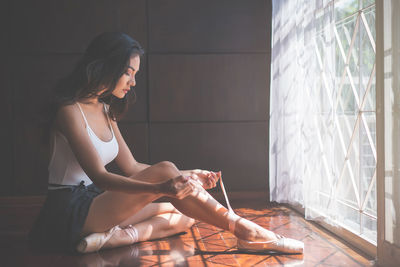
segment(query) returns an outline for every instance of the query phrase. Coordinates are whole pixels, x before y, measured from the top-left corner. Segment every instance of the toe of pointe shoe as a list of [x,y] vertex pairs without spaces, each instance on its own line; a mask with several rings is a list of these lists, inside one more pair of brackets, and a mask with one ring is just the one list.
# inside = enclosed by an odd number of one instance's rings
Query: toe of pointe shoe
[[263,252],[272,251],[281,253],[294,254],[302,254],[304,249],[304,243],[300,241],[294,239],[282,237],[276,240],[264,242],[256,242],[239,239],[237,241],[237,245],[238,249],[259,252]]
[[102,246],[105,242],[103,240],[105,239],[106,235],[105,233],[94,233],[96,234],[92,234],[86,237],[79,242],[76,248],[78,252],[83,253],[88,253],[96,251],[98,251]]
[[78,244],[76,248],[77,251],[81,253],[88,253],[97,251],[101,249],[105,243],[109,240],[112,235],[116,230],[121,229],[117,226],[109,230],[110,231],[99,233],[94,233],[87,236],[81,240]]

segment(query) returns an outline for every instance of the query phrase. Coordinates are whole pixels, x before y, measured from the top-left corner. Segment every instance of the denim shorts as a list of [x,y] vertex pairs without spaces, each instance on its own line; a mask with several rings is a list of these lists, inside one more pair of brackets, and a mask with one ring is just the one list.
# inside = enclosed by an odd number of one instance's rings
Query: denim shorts
[[79,240],[80,234],[88,214],[91,203],[94,198],[104,192],[95,186],[93,183],[85,187],[83,180],[79,185],[64,185],[57,189],[53,189],[48,191],[45,202],[29,234],[28,241],[31,248],[39,250],[53,251],[76,252],[75,248]]

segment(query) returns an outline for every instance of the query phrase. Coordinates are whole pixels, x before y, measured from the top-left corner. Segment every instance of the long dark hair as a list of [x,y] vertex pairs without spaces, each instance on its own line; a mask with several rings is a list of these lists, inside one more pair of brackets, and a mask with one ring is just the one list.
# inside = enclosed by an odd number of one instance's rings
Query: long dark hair
[[91,41],[84,54],[70,74],[59,80],[54,89],[46,112],[48,116],[46,120],[49,131],[54,121],[56,112],[61,106],[74,103],[78,100],[92,97],[96,95],[105,88],[107,88],[104,92],[99,95],[99,101],[109,105],[109,114],[110,118],[116,121],[121,119],[127,110],[129,105],[136,101],[136,96],[131,97],[117,98],[112,93],[119,79],[124,73],[129,65],[130,59],[134,55],[142,56],[144,51],[138,42],[126,34],[119,32],[106,32],[97,36]]

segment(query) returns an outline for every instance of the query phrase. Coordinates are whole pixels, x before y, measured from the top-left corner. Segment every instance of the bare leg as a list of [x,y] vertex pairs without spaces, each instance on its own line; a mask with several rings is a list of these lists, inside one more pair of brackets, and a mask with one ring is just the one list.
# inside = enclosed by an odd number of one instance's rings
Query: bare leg
[[166,202],[162,202],[160,203],[151,203],[147,205],[138,212],[128,218],[119,224],[120,227],[125,227],[129,225],[134,225],[149,219],[155,216],[167,213],[172,213],[181,214],[181,212],[176,209],[171,203]]
[[[218,202],[205,190],[201,187],[197,187],[194,193],[181,200],[171,198],[169,200],[179,211],[188,216],[213,225],[226,230],[229,230],[229,221],[227,215],[227,209]],[[276,239],[276,235],[272,232],[267,230],[260,226],[246,219],[240,217],[236,222],[235,232],[233,234],[239,238],[253,241],[272,240]]]
[[170,236],[187,230],[194,224],[195,220],[186,216],[182,214],[172,213],[166,213],[164,214],[158,215],[140,223],[134,225],[138,232],[139,240],[137,241],[145,241]]
[[123,228],[129,225],[133,225],[138,231],[139,241],[145,241],[164,237],[176,234],[188,230],[195,222],[195,220],[182,214],[170,203],[150,203],[137,213],[119,224],[119,226]]
[[[149,203],[160,197],[160,195],[152,194],[130,194],[115,192],[105,192],[95,198],[90,208],[82,233],[84,235],[95,232],[103,232],[124,221],[131,216],[137,213]],[[187,216],[213,225],[223,229],[229,230],[229,221],[226,214],[227,210],[202,188],[197,187],[197,190],[182,200],[171,198],[169,200],[177,209]],[[167,180],[182,175],[175,165],[169,162],[162,162],[146,169],[132,178],[149,182],[158,182]],[[271,232],[243,218],[237,221],[236,226],[235,234],[238,238],[257,241],[260,240],[273,240],[277,237]]]
[[[213,225],[225,230],[229,230],[229,222],[227,218],[227,209],[218,202],[205,190],[201,187],[197,187],[193,194],[188,196],[183,200],[172,198],[167,198],[169,202],[173,204],[178,210],[187,216]],[[247,240],[258,241],[272,240],[276,239],[276,235],[272,232],[267,230],[252,222],[241,217],[236,223],[235,232],[234,234],[239,238]],[[173,164],[172,168],[179,172]]]
[[[104,232],[119,224],[140,211],[148,204],[161,197],[161,195],[145,193],[130,194],[119,192],[107,191],[94,198],[89,210],[86,220],[81,233],[82,237],[95,232]],[[137,176],[142,180],[150,182],[158,182],[176,177],[178,176],[176,171],[171,171],[172,164],[165,162],[161,162],[150,167],[139,173]],[[130,178],[135,179],[135,176]]]
[[[136,229],[138,234],[138,242],[151,240],[165,237],[169,236],[185,231],[189,228],[194,224],[195,220],[184,215],[179,213],[162,213],[164,214],[157,215],[148,219],[133,225]],[[104,248],[120,246],[124,245],[128,245],[132,243],[131,237],[124,231],[118,231],[104,244]]]

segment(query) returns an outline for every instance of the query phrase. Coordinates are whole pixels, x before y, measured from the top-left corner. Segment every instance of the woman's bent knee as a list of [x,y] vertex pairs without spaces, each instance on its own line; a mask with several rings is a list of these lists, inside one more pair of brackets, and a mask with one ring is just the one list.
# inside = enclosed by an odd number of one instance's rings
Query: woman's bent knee
[[175,164],[169,161],[162,161],[160,162],[155,164],[154,166],[162,169],[172,169],[177,170],[177,168]]
[[172,178],[174,178],[180,175],[179,171],[173,163],[168,161],[163,161],[158,163],[157,163],[146,169],[132,176],[130,176],[130,178],[142,181],[144,181],[152,183],[157,183],[164,182]]
[[153,171],[153,175],[155,175],[151,178],[158,181],[166,181],[172,178],[174,178],[180,175],[180,173],[174,163],[167,161],[163,161],[153,165],[151,171]]

